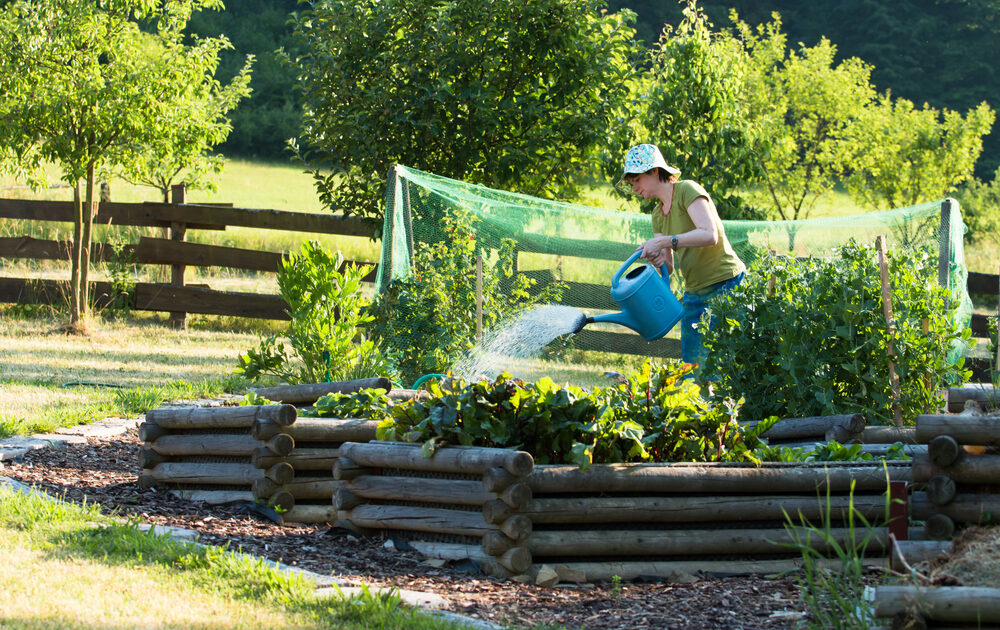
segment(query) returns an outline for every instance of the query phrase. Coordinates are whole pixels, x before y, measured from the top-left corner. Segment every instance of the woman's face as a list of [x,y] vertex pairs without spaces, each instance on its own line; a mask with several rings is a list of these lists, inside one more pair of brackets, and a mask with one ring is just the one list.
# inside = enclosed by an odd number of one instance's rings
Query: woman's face
[[626,176],[626,181],[631,185],[633,193],[645,198],[649,198],[653,193],[654,187],[659,184],[659,176],[656,168],[643,173],[637,174],[630,174]]

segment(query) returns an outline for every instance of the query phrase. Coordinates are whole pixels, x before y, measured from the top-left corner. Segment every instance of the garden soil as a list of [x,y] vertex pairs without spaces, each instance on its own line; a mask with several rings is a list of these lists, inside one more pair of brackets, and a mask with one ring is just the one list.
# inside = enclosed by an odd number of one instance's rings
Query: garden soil
[[687,584],[652,582],[560,586],[548,588],[493,579],[468,571],[468,563],[451,563],[440,566],[425,562],[417,553],[396,551],[382,537],[361,538],[328,526],[281,526],[240,506],[212,506],[180,499],[161,489],[141,489],[137,486],[139,441],[134,427],[121,436],[88,438],[86,443],[30,451],[18,460],[0,462],[0,474],[74,503],[99,504],[104,512],[138,519],[146,523],[196,530],[203,544],[221,545],[335,578],[341,584],[364,584],[436,593],[447,600],[451,611],[495,623],[529,627],[544,624],[591,630],[615,628],[698,629],[724,628],[728,630],[793,628],[803,616],[795,578],[727,577],[698,576]]

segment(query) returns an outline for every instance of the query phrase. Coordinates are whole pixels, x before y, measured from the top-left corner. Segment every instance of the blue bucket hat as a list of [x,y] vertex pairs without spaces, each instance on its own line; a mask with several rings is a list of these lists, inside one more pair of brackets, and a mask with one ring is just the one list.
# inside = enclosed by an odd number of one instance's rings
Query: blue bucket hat
[[625,157],[623,173],[615,185],[618,190],[627,193],[631,193],[631,187],[626,184],[625,179],[627,175],[644,173],[654,168],[658,167],[673,175],[680,175],[680,170],[667,164],[658,148],[652,144],[639,144],[629,149]]

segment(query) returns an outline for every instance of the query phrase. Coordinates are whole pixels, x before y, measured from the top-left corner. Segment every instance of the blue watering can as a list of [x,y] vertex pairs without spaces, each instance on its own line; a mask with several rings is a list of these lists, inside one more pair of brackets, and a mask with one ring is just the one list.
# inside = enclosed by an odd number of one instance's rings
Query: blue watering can
[[622,277],[626,269],[640,257],[642,251],[636,251],[618,270],[613,277],[611,285],[611,298],[622,308],[621,312],[584,318],[578,325],[576,332],[588,324],[595,322],[611,322],[623,325],[637,332],[647,341],[659,339],[668,333],[682,317],[683,308],[670,289],[669,274],[665,265],[661,266],[661,273],[657,273],[652,265],[645,264],[633,269]]

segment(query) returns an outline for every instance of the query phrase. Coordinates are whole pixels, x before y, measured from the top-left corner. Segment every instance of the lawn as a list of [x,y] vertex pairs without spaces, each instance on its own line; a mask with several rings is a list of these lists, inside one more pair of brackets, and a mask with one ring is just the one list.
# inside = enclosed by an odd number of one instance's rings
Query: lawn
[[317,598],[311,582],[294,575],[285,574],[260,561],[182,542],[141,530],[136,524],[105,517],[95,506],[81,507],[48,499],[35,494],[16,493],[0,485],[0,551],[6,561],[0,575],[0,628],[44,629],[153,628],[271,628],[353,630],[367,628],[437,630],[456,630],[462,626],[423,615],[402,605],[396,594],[364,592],[352,597]]

